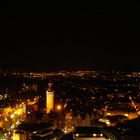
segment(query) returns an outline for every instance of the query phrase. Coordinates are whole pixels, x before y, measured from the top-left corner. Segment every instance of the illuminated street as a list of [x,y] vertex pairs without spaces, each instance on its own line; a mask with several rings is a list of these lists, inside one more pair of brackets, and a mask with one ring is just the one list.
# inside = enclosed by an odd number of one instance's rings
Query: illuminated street
[[27,102],[23,102],[19,104],[15,104],[17,105],[14,107],[8,107],[3,110],[1,115],[0,118],[0,127],[4,128],[4,135],[3,140],[5,139],[8,140],[6,139],[11,140],[13,140],[13,130],[22,122],[20,121],[24,121],[26,118],[26,106],[29,105],[34,104],[37,100],[39,98],[34,98],[34,100],[32,101],[28,100]]

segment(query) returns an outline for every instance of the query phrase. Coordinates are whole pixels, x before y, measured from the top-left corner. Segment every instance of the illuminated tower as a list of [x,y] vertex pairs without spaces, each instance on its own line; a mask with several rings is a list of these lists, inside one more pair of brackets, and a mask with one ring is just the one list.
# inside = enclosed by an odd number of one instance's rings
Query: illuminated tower
[[50,83],[52,82],[48,83],[48,88],[46,92],[46,112],[49,113],[51,113],[49,112],[54,110],[54,91],[52,89],[52,83]]

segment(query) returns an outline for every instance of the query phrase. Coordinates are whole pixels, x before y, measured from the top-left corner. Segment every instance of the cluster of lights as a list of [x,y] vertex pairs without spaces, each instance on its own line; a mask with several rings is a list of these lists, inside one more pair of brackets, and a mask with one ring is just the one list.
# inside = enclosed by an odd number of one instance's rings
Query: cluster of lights
[[36,102],[37,104],[37,102],[40,97],[39,96],[35,97],[33,101],[32,102],[29,98],[27,101],[27,104],[30,105],[34,105]]
[[[0,117],[3,117],[4,118],[2,122],[0,122],[0,126],[4,128],[5,128],[6,131],[5,132],[3,135],[3,139],[2,137],[1,140],[6,140],[10,138],[12,140],[13,140],[13,136],[12,135],[14,130],[20,123],[19,119],[23,118],[26,112],[26,104],[30,105],[28,104],[32,105],[36,103],[40,97],[38,96],[36,96],[32,101],[29,99],[25,102],[21,102],[21,103],[16,105],[15,107],[11,107],[11,106],[4,109],[2,113],[1,112]],[[9,122],[8,125],[9,123],[8,127],[6,124],[7,124],[7,122]]]
[[[100,134],[93,133],[92,136],[94,137],[98,137],[96,136],[100,137],[98,136],[103,137],[103,134],[102,133]],[[75,136],[78,137],[81,135],[77,133],[76,132]]]
[[110,121],[108,119],[102,118],[104,119],[99,119],[100,122],[104,122],[108,125],[110,125]]
[[3,100],[7,98],[8,96],[7,92],[6,94],[2,95],[0,95],[0,100]]
[[68,127],[70,128],[66,127],[65,127],[63,131],[66,135],[67,134],[71,132],[73,132],[74,128],[75,127]]
[[[0,115],[3,116],[4,119],[3,120],[1,124],[0,122],[1,126],[1,127],[5,128],[6,131],[5,132],[3,135],[3,139],[2,137],[1,140],[5,140],[9,139],[13,140],[13,135],[12,137],[13,131],[20,123],[19,119],[24,115],[26,111],[25,108],[26,110],[25,104],[23,101],[21,104],[17,104],[16,106],[12,108],[13,107],[8,107],[4,109],[2,113]],[[8,124],[10,125],[5,125],[8,123],[6,122],[10,122]]]

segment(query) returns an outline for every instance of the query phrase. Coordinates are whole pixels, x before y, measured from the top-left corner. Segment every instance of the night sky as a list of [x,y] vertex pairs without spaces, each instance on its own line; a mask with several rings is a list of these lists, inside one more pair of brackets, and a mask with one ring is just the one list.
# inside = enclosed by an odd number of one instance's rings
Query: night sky
[[[39,70],[43,71],[56,70],[102,70],[110,70],[114,69],[127,70],[140,70],[139,28],[138,20],[140,16],[138,13],[139,8],[138,5],[133,6],[111,7],[107,7],[106,5],[102,5],[97,6],[95,5],[91,8],[48,8],[44,6],[42,7],[33,7],[31,13],[25,14],[24,9],[19,7],[15,9],[14,8],[10,8],[10,3],[7,8],[7,5],[3,5],[1,9],[2,16],[1,17],[0,27],[1,31],[0,32],[1,36],[0,41],[0,67],[5,68],[9,68],[29,70]],[[6,7],[8,10],[6,12]]]

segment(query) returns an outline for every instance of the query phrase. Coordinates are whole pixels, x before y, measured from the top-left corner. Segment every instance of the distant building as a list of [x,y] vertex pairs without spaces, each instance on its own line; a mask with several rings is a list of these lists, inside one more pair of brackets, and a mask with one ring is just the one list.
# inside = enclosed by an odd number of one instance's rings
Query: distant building
[[52,83],[48,83],[48,88],[46,92],[46,112],[49,113],[52,111],[54,111],[54,92],[52,88]]

